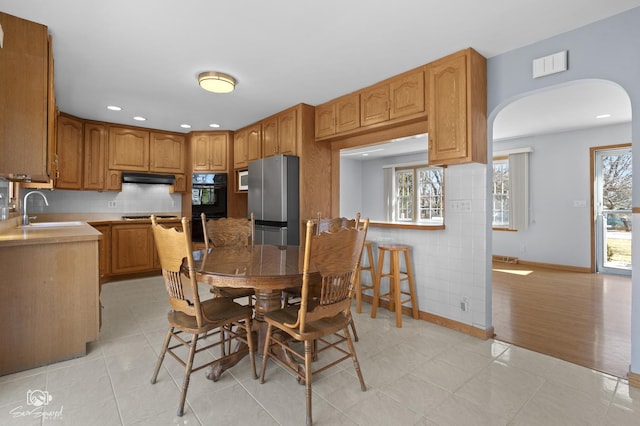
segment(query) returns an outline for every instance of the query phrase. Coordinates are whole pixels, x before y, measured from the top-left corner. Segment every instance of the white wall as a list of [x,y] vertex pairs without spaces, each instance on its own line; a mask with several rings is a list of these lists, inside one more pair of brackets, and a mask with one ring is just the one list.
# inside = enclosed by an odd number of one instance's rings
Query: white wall
[[[530,224],[527,230],[515,232],[493,231],[493,254],[516,257],[520,259],[535,262],[581,267],[589,267],[591,262],[591,248],[590,231],[592,216],[590,205],[590,147],[627,143],[631,142],[631,123],[608,126],[507,140],[494,143],[494,151],[507,151],[515,148],[530,147],[534,150],[530,157]],[[584,207],[575,207],[574,201],[584,202]]]
[[[487,75],[488,141],[493,140],[492,127],[495,117],[504,106],[522,97],[553,87],[584,79],[601,79],[611,81],[619,85],[628,93],[633,113],[632,122],[633,168],[640,171],[640,118],[640,56],[638,52],[638,41],[640,37],[640,6],[628,11],[594,23],[491,58],[487,62]],[[640,274],[632,274],[631,327],[631,364],[630,371],[635,374],[640,374]],[[561,50],[569,50],[569,67],[567,71],[535,79],[531,79],[532,60]],[[638,209],[640,197],[640,174],[635,173],[633,177],[633,208]],[[633,236],[632,249],[634,253],[640,252],[640,238]],[[640,270],[640,256],[634,256],[632,262],[633,270]],[[634,225],[640,225],[640,214],[634,212],[633,219]],[[491,287],[491,278],[489,270],[487,276],[487,284]],[[491,233],[485,242],[491,248]],[[639,230],[638,226],[634,226],[634,233]]]
[[[417,290],[419,310],[485,329],[491,326],[490,319],[491,299],[487,295],[485,283],[487,253],[485,247],[487,206],[486,199],[486,166],[482,164],[467,164],[445,168],[445,230],[416,230],[370,227],[367,239],[375,243],[388,242],[411,244],[414,275]],[[383,221],[382,165],[426,161],[426,153],[361,162],[350,160],[341,160],[341,215],[351,217],[360,211],[362,216]],[[470,210],[455,212],[449,207],[453,201],[470,201]],[[460,308],[460,303],[464,297],[468,300],[470,309],[464,313]],[[354,201],[358,198],[357,191],[362,193],[360,208]],[[364,274],[363,281],[369,280],[368,274]]]

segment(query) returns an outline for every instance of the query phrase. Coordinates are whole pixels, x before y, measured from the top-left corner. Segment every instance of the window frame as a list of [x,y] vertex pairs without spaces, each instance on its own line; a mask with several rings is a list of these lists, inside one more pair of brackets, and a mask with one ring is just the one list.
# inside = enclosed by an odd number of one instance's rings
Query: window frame
[[[416,165],[404,165],[393,168],[393,182],[392,221],[396,223],[408,224],[420,226],[431,226],[444,227],[445,199],[445,178],[444,167],[438,166],[431,166],[427,164],[418,164]],[[432,172],[435,170],[439,171],[439,184],[438,193],[434,195],[428,195],[432,193],[427,185],[425,191],[421,191],[421,183],[420,174],[424,172]],[[399,181],[398,177],[403,174],[411,176],[411,183],[408,188],[411,194],[400,194]],[[423,210],[425,209],[431,212],[439,210],[440,216],[429,215],[428,219],[421,219]],[[409,210],[411,214],[410,218],[404,217],[400,220],[400,211],[401,205],[408,205],[410,206],[402,210],[406,211]],[[404,200],[408,200],[409,203],[400,203],[400,196]],[[424,198],[431,198],[428,202],[424,204]],[[435,203],[431,200],[435,198],[440,198]],[[433,218],[441,218],[438,220]]]

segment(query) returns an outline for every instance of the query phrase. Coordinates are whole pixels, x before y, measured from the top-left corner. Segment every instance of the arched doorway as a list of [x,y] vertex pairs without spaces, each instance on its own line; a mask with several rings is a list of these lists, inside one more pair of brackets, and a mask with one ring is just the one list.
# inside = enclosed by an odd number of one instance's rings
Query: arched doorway
[[[491,233],[491,247],[494,256],[515,260],[530,267],[519,270],[531,281],[519,284],[530,290],[537,288],[532,280],[534,267],[543,267],[565,272],[579,278],[576,283],[584,283],[591,274],[595,270],[594,203],[592,196],[594,180],[590,152],[591,147],[623,144],[631,142],[631,110],[629,97],[621,87],[608,81],[598,80],[581,80],[524,95],[514,100],[496,113],[493,123],[493,139],[488,146],[503,155],[525,150],[530,152],[528,179],[528,219],[527,226],[516,229],[494,227]],[[520,301],[506,305],[496,298],[499,284],[494,271],[492,288],[493,296],[493,322],[497,338],[507,335],[506,328],[529,327],[531,335],[546,336],[545,343],[549,343],[551,332],[540,331],[546,321],[541,321],[563,296],[546,294],[537,299],[547,310],[534,309],[528,312]],[[608,339],[601,336],[613,315],[621,312],[626,316],[621,320],[626,329],[617,328],[624,336],[623,358],[626,363],[618,372],[606,371],[618,375],[627,371],[630,358],[630,333],[628,329],[630,313],[630,299],[622,311],[608,310],[606,299],[598,299],[599,312],[584,313],[586,319],[572,320],[591,334],[589,341],[606,347]],[[601,298],[604,290],[597,285],[615,285],[612,280],[595,284],[580,294]],[[569,298],[552,309],[568,311],[578,303]],[[586,365],[589,361],[568,359],[557,352],[548,354],[596,369],[604,370],[594,365]],[[511,343],[527,347],[523,340],[513,339]],[[531,349],[546,353],[539,345],[532,345]],[[568,339],[558,336],[558,345],[563,344]],[[604,119],[595,117],[606,113],[612,114]],[[590,348],[592,353],[597,354],[600,349]],[[629,296],[631,283],[626,279]]]

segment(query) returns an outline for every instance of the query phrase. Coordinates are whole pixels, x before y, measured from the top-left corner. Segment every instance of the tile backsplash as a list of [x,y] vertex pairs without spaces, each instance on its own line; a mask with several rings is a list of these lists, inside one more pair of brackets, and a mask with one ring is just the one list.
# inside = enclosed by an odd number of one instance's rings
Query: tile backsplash
[[47,198],[49,205],[45,206],[44,201],[41,197],[33,196],[29,197],[27,207],[30,213],[138,213],[152,213],[159,212],[180,214],[182,193],[169,194],[169,185],[133,184],[123,183],[121,192],[74,191],[66,190],[40,190]]

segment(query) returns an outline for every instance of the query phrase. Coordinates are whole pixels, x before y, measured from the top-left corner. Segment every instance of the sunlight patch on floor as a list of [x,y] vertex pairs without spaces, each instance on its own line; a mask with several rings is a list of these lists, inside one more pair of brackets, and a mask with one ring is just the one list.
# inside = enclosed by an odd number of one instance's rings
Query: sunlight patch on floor
[[499,272],[508,273],[512,274],[525,276],[530,274],[534,272],[530,270],[516,270],[502,269],[498,269],[494,268],[493,271],[495,272]]

